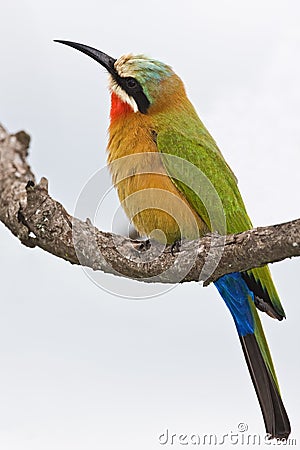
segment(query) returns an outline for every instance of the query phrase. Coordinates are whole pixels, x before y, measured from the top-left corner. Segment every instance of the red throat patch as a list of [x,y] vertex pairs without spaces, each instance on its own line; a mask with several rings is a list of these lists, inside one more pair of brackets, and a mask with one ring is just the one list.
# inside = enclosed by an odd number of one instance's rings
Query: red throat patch
[[118,118],[133,111],[132,107],[127,103],[122,101],[115,93],[111,93],[111,106],[110,115],[111,121],[113,121]]

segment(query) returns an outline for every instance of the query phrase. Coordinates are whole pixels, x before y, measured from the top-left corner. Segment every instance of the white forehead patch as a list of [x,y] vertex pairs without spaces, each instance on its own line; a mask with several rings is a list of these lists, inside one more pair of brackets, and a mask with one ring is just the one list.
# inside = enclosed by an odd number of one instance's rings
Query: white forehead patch
[[124,102],[130,105],[132,108],[134,112],[138,112],[138,107],[133,97],[129,96],[117,83],[110,74],[109,79],[109,89],[113,92]]
[[130,66],[133,59],[133,55],[131,54],[121,56],[115,63],[114,66],[118,74],[122,77],[126,77],[133,76],[131,69],[130,71]]

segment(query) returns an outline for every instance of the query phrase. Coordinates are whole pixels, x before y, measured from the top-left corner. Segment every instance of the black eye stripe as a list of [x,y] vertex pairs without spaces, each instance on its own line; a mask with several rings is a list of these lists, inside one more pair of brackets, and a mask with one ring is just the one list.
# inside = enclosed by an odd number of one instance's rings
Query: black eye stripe
[[134,99],[140,112],[146,114],[150,105],[150,102],[145,94],[141,85],[135,78],[131,77],[123,77],[117,76],[115,79],[119,86],[130,96]]
[[138,92],[131,96],[134,98],[140,112],[144,114],[146,114],[150,105],[150,103],[143,91],[139,92]]

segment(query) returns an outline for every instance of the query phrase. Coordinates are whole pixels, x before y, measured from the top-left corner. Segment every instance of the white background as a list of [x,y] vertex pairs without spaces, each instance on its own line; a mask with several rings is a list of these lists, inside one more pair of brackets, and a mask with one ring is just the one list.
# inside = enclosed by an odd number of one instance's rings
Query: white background
[[[109,104],[106,74],[96,63],[72,49],[53,43],[52,39],[67,39],[91,45],[115,57],[130,52],[144,53],[169,63],[185,82],[189,96],[239,179],[239,186],[255,225],[268,225],[299,217],[300,129],[299,125],[300,93],[299,89],[300,7],[297,1],[154,1],[149,2],[125,1],[1,1],[0,56],[0,121],[11,131],[25,130],[31,135],[30,162],[36,174],[49,178],[50,193],[72,212],[81,189],[95,170],[105,166]],[[82,270],[37,249],[24,248],[2,225],[0,231],[1,270],[0,325],[0,449],[39,450],[153,449],[168,447],[159,444],[158,438],[167,428],[173,433],[223,434],[237,431],[239,422],[247,423],[249,433],[264,433],[263,421],[230,315],[214,287],[204,288],[195,283],[181,285],[167,294],[148,300],[127,300],[106,293],[90,281]],[[280,323],[263,316],[264,323],[293,430],[292,436],[300,441],[299,282],[300,259],[273,264],[272,271],[289,319]],[[118,204],[115,194],[96,223],[107,230]],[[134,295],[136,283],[130,282],[127,289]],[[112,277],[111,286],[123,281]],[[183,448],[175,443],[171,448]]]

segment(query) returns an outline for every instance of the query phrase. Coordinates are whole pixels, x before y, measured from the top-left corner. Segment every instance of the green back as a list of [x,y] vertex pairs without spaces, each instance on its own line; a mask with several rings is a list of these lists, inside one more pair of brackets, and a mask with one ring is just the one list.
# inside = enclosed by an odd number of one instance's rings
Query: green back
[[[185,196],[194,209],[205,222],[210,230],[228,234],[239,233],[252,228],[252,224],[247,212],[237,185],[237,179],[224,159],[216,144],[192,108],[191,109],[176,117],[171,122],[164,119],[158,120],[157,133],[157,142],[158,150],[164,154],[176,156],[192,164],[182,164],[181,171],[190,171],[191,165],[195,166],[209,179],[221,201],[226,221],[225,233],[216,226],[212,229],[210,218],[204,203],[192,189],[184,182],[178,180],[178,169],[175,164],[165,161],[166,170],[176,186]],[[277,313],[284,317],[284,312],[267,266],[253,269],[248,272],[263,289]],[[206,199],[206,205],[214,207]],[[189,172],[185,176],[189,180]],[[191,178],[195,176],[193,171]]]

